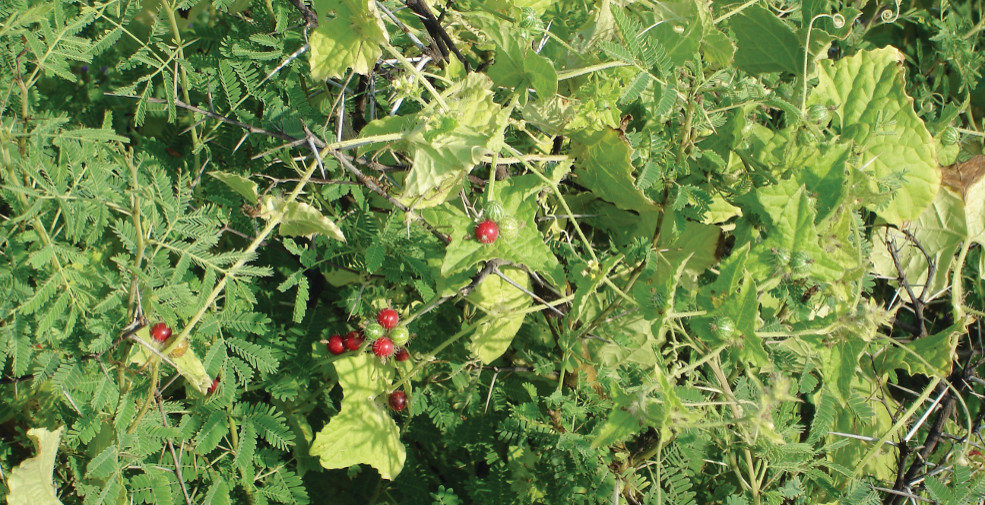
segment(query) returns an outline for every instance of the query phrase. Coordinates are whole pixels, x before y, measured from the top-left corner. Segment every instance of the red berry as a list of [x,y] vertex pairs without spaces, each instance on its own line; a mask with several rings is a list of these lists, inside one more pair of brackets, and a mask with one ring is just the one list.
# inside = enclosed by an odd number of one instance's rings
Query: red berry
[[372,347],[374,354],[381,358],[388,358],[394,354],[394,345],[391,339],[383,337],[374,342]]
[[378,313],[377,319],[378,323],[386,329],[392,329],[397,326],[399,319],[398,313],[393,308],[385,308]]
[[211,385],[207,390],[207,394],[211,394],[214,393],[218,386],[220,382],[220,378],[216,377],[213,381]]
[[362,344],[364,340],[362,333],[354,330],[347,334],[344,340],[345,347],[349,350],[358,350]]
[[406,348],[401,348],[395,352],[394,357],[396,361],[400,362],[408,360],[410,356]]
[[486,220],[476,225],[474,236],[481,244],[489,244],[495,242],[499,234],[499,229],[497,224],[490,220]]
[[402,391],[395,391],[389,395],[389,407],[395,411],[401,411],[405,409],[407,405],[407,401],[406,394]]
[[328,351],[335,355],[339,355],[345,352],[346,346],[341,335],[332,335],[329,339],[327,345]]
[[153,339],[158,342],[166,342],[173,332],[165,323],[161,322],[154,325],[150,330],[150,334]]

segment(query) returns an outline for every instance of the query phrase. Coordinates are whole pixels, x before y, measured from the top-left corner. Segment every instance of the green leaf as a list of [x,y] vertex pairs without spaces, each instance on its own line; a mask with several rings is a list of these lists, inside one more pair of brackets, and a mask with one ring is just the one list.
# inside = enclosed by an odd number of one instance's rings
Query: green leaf
[[[917,218],[924,209],[934,201],[940,182],[933,139],[922,120],[917,116],[913,108],[913,99],[907,95],[902,67],[903,54],[892,46],[880,49],[861,52],[833,63],[829,61],[820,62],[819,83],[808,100],[808,106],[818,104],[828,107],[833,111],[831,127],[847,139],[854,141],[864,152],[859,167],[873,178],[869,185],[874,197],[866,200],[866,207],[876,212],[889,223],[898,225],[908,220]],[[893,193],[889,202],[878,186],[880,182],[900,180],[904,181]]]
[[634,434],[641,430],[644,424],[640,418],[630,413],[624,408],[616,408],[611,410],[605,422],[601,424],[594,434],[594,439],[592,442],[592,447],[596,448],[609,446],[616,443],[627,439]]
[[708,23],[705,3],[697,0],[684,0],[682,1],[663,1],[656,4],[652,14],[656,17],[646,25],[651,27],[648,32],[664,47],[668,56],[675,66],[680,66],[689,61],[693,60],[698,54],[705,28]]
[[[920,294],[927,285],[924,301],[928,301],[941,295],[950,285],[950,275],[955,254],[968,235],[964,212],[964,205],[959,196],[947,189],[939,190],[933,203],[916,220],[909,222],[903,231],[894,227],[878,228],[882,231],[874,238],[871,258],[873,271],[880,276],[890,279],[898,279],[901,273],[911,286],[917,287],[916,294]],[[935,276],[928,280],[929,266],[926,253],[935,264]],[[902,288],[899,295],[909,300],[909,294]],[[902,272],[897,269],[892,253],[899,262]]]
[[719,66],[725,68],[732,64],[736,50],[735,44],[732,41],[726,34],[719,30],[714,28],[708,28],[705,32],[701,42],[701,50],[706,60]]
[[483,156],[500,150],[503,143],[503,135],[510,112],[493,101],[492,82],[484,75],[472,73],[448,92],[447,103],[450,111],[441,115],[429,109],[409,116],[376,120],[367,125],[360,134],[365,137],[389,133],[403,132],[404,138],[389,147],[406,153],[414,162],[404,182],[404,189],[400,197],[401,203],[419,209],[440,205],[459,187],[466,176]]
[[[388,43],[388,36],[385,26],[379,16],[373,0],[314,0],[314,7],[321,20],[318,27],[310,36],[311,55],[310,59],[312,79],[320,81],[330,78],[341,78],[350,67],[356,73],[367,74],[371,72],[382,53],[382,46]],[[334,18],[326,21],[326,16],[334,11]]]
[[803,54],[801,45],[793,30],[766,8],[753,4],[732,18],[730,25],[736,36],[735,64],[741,69],[753,74],[759,74],[773,72],[785,72],[799,74],[801,70]]
[[[671,264],[677,265],[682,264],[686,261],[686,269],[693,272],[700,273],[719,262],[718,249],[723,235],[720,227],[691,221],[687,221],[683,230],[675,237],[668,233],[661,233],[658,247],[665,250],[664,255]],[[664,222],[663,226],[669,228],[674,212],[666,211],[664,217]]]
[[236,174],[219,171],[211,171],[207,173],[213,177],[228,185],[231,189],[245,198],[249,201],[255,204],[258,199],[258,185],[246,177]]
[[593,191],[595,195],[625,210],[635,210],[641,212],[659,210],[656,204],[635,187],[635,180],[631,161],[632,149],[620,130],[606,129],[598,131],[573,135],[572,140],[572,155],[576,160],[574,173],[578,183]]
[[321,465],[328,469],[345,468],[359,464],[367,464],[376,468],[384,479],[393,480],[402,470],[406,456],[405,449],[400,440],[398,427],[383,406],[386,402],[385,389],[394,372],[392,368],[383,366],[379,360],[367,353],[356,353],[333,362],[344,394],[339,412],[316,436],[310,450],[311,455],[320,458]]
[[622,255],[618,255],[607,258],[594,270],[588,272],[588,275],[576,279],[576,285],[575,296],[571,304],[571,313],[574,318],[580,320],[580,316],[583,314],[586,302],[590,297],[594,296],[599,287],[607,278],[612,269],[623,259]]
[[52,480],[52,476],[57,452],[64,427],[60,427],[53,432],[43,428],[32,428],[27,431],[28,436],[34,440],[38,448],[38,454],[21,462],[18,466],[10,471],[6,481],[9,492],[7,499],[7,505],[60,505]]
[[736,354],[740,361],[758,366],[768,367],[771,363],[763,345],[763,340],[755,333],[758,325],[759,307],[759,302],[757,298],[757,289],[754,281],[748,273],[744,279],[738,295],[729,299],[722,307],[723,313],[729,316],[735,321],[735,325],[742,336],[742,341],[736,344]]
[[279,228],[279,234],[286,236],[310,236],[320,233],[330,238],[345,242],[345,238],[340,228],[328,218],[322,215],[319,210],[306,203],[294,201],[285,202],[283,197],[267,195],[261,203],[260,217],[269,220],[282,213],[282,217]]
[[[531,305],[531,297],[496,275],[489,275],[469,294],[468,299],[492,317],[486,318],[476,329],[469,346],[470,351],[484,363],[489,364],[505,352],[523,323],[525,316],[524,309]],[[510,267],[504,267],[499,271],[530,292],[531,286],[529,276],[522,270]]]
[[488,71],[488,76],[499,86],[514,88],[519,92],[530,86],[535,90],[540,100],[552,98],[557,91],[558,77],[553,65],[549,59],[536,53],[526,45],[522,45],[523,37],[510,37],[503,38],[503,45],[497,45],[495,57],[495,61]]
[[907,350],[902,349],[896,345],[891,345],[874,360],[874,365],[880,370],[887,372],[897,369],[904,369],[911,375],[921,374],[931,377],[944,377],[950,372],[953,361],[956,357],[956,350],[960,336],[966,332],[966,323],[962,321],[954,324],[941,332],[916,339],[901,345]]

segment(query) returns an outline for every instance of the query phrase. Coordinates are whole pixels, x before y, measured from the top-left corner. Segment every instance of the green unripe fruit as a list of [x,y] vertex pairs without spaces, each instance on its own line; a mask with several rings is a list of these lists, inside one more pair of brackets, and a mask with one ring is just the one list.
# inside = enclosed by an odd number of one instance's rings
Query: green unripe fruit
[[957,129],[952,126],[949,126],[942,132],[941,137],[941,144],[948,146],[956,144],[960,139],[960,133]]
[[830,110],[824,105],[818,104],[811,106],[808,112],[808,117],[810,121],[819,124],[827,124],[830,119]]
[[390,338],[396,346],[401,346],[405,345],[408,341],[410,336],[409,331],[406,326],[401,325],[396,327],[391,330],[389,336]]
[[485,217],[495,222],[501,221],[506,215],[506,210],[500,202],[493,200],[486,203],[484,207],[484,211]]
[[370,323],[365,327],[364,333],[365,337],[371,340],[375,340],[383,336],[385,332],[383,326],[378,323]]
[[724,340],[728,340],[736,334],[736,329],[735,322],[730,318],[726,316],[717,316],[710,325],[711,332],[717,337]]
[[775,265],[780,266],[785,266],[790,263],[791,257],[790,251],[782,248],[774,249],[771,251],[772,255],[772,260]]
[[794,273],[801,275],[807,274],[810,266],[813,261],[808,254],[801,251],[798,251],[793,254],[790,261],[790,266]]
[[500,234],[504,239],[511,240],[519,235],[520,225],[518,220],[511,216],[507,216],[499,221],[499,230]]

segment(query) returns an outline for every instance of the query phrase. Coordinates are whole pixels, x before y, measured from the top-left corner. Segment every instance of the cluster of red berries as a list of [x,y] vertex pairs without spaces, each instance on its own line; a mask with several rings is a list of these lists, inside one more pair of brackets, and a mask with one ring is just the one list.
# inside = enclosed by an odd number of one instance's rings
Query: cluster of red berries
[[[407,360],[411,356],[404,346],[409,340],[410,335],[407,327],[399,324],[399,314],[393,308],[386,308],[378,312],[376,322],[367,324],[363,331],[353,330],[344,336],[337,334],[331,336],[326,343],[329,352],[334,355],[340,355],[348,351],[358,351],[367,339],[372,342],[371,347],[373,353],[382,360],[392,357],[398,362]],[[405,409],[407,403],[406,394],[401,391],[394,391],[389,398],[389,406],[396,411],[401,411]]]
[[331,336],[327,342],[328,351],[334,355],[340,355],[347,351],[358,351],[367,339],[372,341],[371,348],[374,354],[382,359],[393,357],[396,361],[404,361],[409,359],[409,352],[403,347],[409,339],[409,330],[404,326],[398,326],[399,320],[399,315],[393,308],[386,308],[377,313],[377,322],[368,324],[363,331],[353,330],[344,336],[336,334]]

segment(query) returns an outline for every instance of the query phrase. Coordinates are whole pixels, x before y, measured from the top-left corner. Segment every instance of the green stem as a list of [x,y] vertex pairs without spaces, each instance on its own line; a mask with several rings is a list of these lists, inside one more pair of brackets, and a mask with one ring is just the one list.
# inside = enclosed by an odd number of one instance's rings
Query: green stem
[[[223,291],[230,277],[236,274],[249,260],[260,246],[280,223],[284,216],[283,209],[273,214],[263,229],[254,239],[244,251],[244,255],[231,266],[215,286],[199,309],[187,323],[183,329],[161,353],[166,355],[187,339],[191,332]],[[284,199],[285,206],[296,200],[319,165],[317,160],[313,160],[293,191]],[[320,157],[324,158],[336,144],[329,144],[320,152]]]
[[618,68],[630,66],[634,65],[620,61],[610,61],[612,62],[607,62],[571,70],[565,71],[558,73],[558,82],[591,73],[612,68]]
[[701,366],[713,359],[717,358],[722,351],[727,348],[729,344],[725,343],[720,345],[704,355],[702,358],[682,369],[672,374],[672,378],[676,379],[689,374]]
[[575,228],[576,232],[585,245],[590,255],[595,262],[600,263],[590,242],[584,234],[576,220],[575,213],[571,210],[566,201],[557,184],[544,175],[529,163],[523,159],[523,154],[508,144],[505,144],[505,148],[521,161],[525,168],[535,175],[550,186],[558,199]]
[[440,112],[445,113],[449,112],[449,107],[441,95],[417,68],[406,59],[399,51],[388,45],[383,45],[384,49],[404,66],[407,71],[411,72],[432,95],[440,106]]
[[151,375],[151,382],[147,397],[141,407],[131,424],[126,433],[133,433],[136,429],[141,419],[147,412],[155,397],[159,374],[159,361],[155,360],[152,366]]
[[495,201],[495,187],[499,153],[494,152],[492,155],[486,193],[486,203]]
[[[187,76],[187,72],[182,62],[185,58],[183,52],[183,45],[178,25],[176,20],[174,8],[168,1],[161,2],[162,8],[168,18],[172,32],[178,58],[176,65],[181,81],[181,90],[184,103],[190,104],[191,102],[188,90],[190,88]],[[193,147],[194,165],[196,168],[200,166],[200,151],[199,146],[200,142],[197,125],[193,124],[190,129]]]
[[951,290],[952,298],[953,320],[956,322],[964,320],[966,316],[963,304],[964,293],[963,290],[963,268],[972,242],[966,239],[958,255],[956,265],[953,272]]
[[870,459],[883,449],[886,442],[895,435],[903,426],[909,422],[911,418],[919,409],[924,408],[924,404],[935,389],[942,379],[939,377],[934,377],[919,397],[913,401],[911,407],[899,417],[895,424],[875,443],[856,466],[852,476],[848,479],[844,481],[846,483],[857,478],[867,465]]

